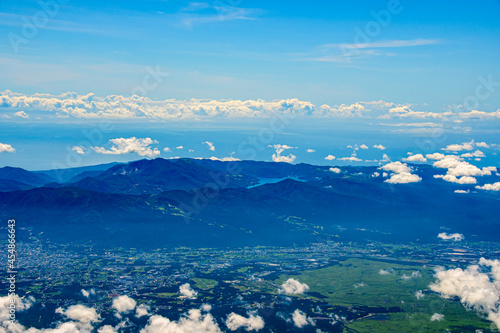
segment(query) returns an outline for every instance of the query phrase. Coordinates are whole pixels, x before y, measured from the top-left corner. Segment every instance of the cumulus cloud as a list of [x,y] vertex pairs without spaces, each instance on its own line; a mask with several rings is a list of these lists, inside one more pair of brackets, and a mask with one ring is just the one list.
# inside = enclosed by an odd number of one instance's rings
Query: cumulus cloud
[[84,289],[81,290],[82,295],[87,298],[91,295],[95,295],[96,294],[94,289],[93,288],[89,291],[88,291]]
[[392,172],[391,177],[384,182],[396,184],[409,183],[417,182],[421,181],[421,177],[415,174],[411,173],[412,169],[406,164],[398,161],[396,162],[392,162],[385,165],[379,169]]
[[22,312],[28,309],[32,306],[34,302],[34,298],[19,297],[16,293],[12,296],[0,296],[0,326],[3,322],[10,321],[10,311],[8,307],[12,304],[11,301],[14,301],[16,311]]
[[476,184],[477,180],[473,176],[480,176],[491,175],[492,173],[497,171],[496,167],[484,167],[481,169],[465,161],[460,157],[453,155],[444,155],[437,153],[425,156],[428,158],[438,160],[432,164],[434,167],[447,169],[447,173],[444,175],[434,175],[434,178],[443,178],[445,181],[462,184]]
[[272,160],[275,162],[281,162],[292,163],[296,160],[296,156],[292,154],[290,154],[287,156],[283,156],[280,154],[284,152],[284,150],[292,149],[296,148],[286,145],[277,144],[275,145],[270,145],[267,147],[271,147],[275,149],[275,154],[272,155]]
[[147,326],[140,331],[140,333],[162,333],[166,332],[179,333],[222,333],[222,332],[212,315],[209,313],[202,313],[202,311],[198,309],[193,309],[188,311],[188,313],[183,315],[178,321],[172,321],[167,318],[157,315],[150,317]]
[[208,158],[211,160],[222,161],[240,161],[240,159],[233,157],[232,156],[220,158],[212,156],[212,157]]
[[186,284],[181,285],[179,289],[179,293],[189,299],[193,299],[196,297],[197,293],[191,286],[189,283],[184,283]]
[[445,317],[443,314],[435,313],[431,316],[430,321],[440,321],[444,320],[444,316]]
[[419,182],[420,182],[422,178],[417,175],[404,172],[405,173],[400,173],[391,175],[391,176],[388,180],[384,181],[388,183],[399,184]]
[[325,160],[334,160],[336,157],[332,155],[327,155],[329,156],[325,157]]
[[162,150],[164,150],[164,152],[171,152],[172,150],[168,147],[166,147]]
[[130,138],[115,138],[108,141],[114,145],[108,151],[103,147],[92,147],[92,149],[98,153],[103,154],[109,154],[116,155],[130,153],[136,153],[140,156],[152,157],[159,156],[160,152],[157,147],[153,149],[149,146],[152,144],[156,144],[159,142],[150,138],[140,138],[132,137]]
[[292,316],[292,320],[293,322],[295,327],[300,328],[309,325],[315,326],[315,321],[312,319],[307,317],[307,315],[303,312],[298,309],[297,309],[293,312]]
[[365,150],[370,148],[366,145],[365,144],[361,144],[359,147],[362,149],[366,149]]
[[330,169],[329,167],[329,171],[333,172],[334,173],[341,173],[341,170],[339,168],[335,168],[331,167]]
[[380,144],[381,145],[373,145],[373,148],[381,150],[385,150],[386,148],[386,147]]
[[265,324],[263,319],[259,316],[250,313],[248,318],[244,317],[235,313],[232,313],[228,315],[225,323],[228,328],[233,331],[240,329],[238,328],[242,328],[248,331],[257,331],[263,328]]
[[444,148],[440,149],[442,150],[449,151],[454,151],[456,152],[464,150],[470,151],[474,149],[474,140],[470,141],[472,142],[467,142],[460,144],[453,144],[449,145]]
[[317,150],[313,149],[310,148],[305,151],[308,153],[312,153],[317,152],[315,151]]
[[24,111],[20,111],[13,114],[17,117],[20,117],[25,119],[29,119],[29,115]]
[[464,306],[475,310],[480,313],[485,314],[487,319],[491,321],[500,329],[500,261],[481,258],[478,265],[470,265],[466,269],[458,268],[446,270],[438,268],[434,276],[438,280],[429,287],[434,291],[446,298],[458,297]]
[[150,306],[144,304],[140,304],[140,305],[136,307],[136,315],[134,315],[138,318],[149,315]]
[[478,147],[486,148],[490,148],[490,147],[487,143],[483,142],[477,142],[476,145]]
[[278,291],[281,293],[293,295],[294,294],[301,294],[309,290],[309,286],[307,284],[303,283],[300,282],[292,278],[290,278],[282,284],[280,289]]
[[427,162],[427,159],[421,154],[414,154],[416,155],[412,155],[402,159],[404,160],[402,161],[413,162]]
[[94,323],[100,321],[100,316],[94,308],[90,308],[80,304],[70,306],[66,311],[61,308],[56,309],[56,313],[59,313],[65,316],[69,319],[84,323]]
[[459,178],[455,176],[446,174],[448,175],[435,175],[432,177],[436,178],[440,178],[448,182],[450,182],[460,184],[475,184],[478,182],[477,181],[474,177],[466,176],[459,177]]
[[356,102],[352,104],[326,105],[315,105],[310,102],[296,99],[273,100],[269,101],[261,100],[202,100],[198,99],[182,100],[169,99],[157,101],[147,97],[111,95],[103,97],[91,93],[84,95],[79,95],[73,92],[69,92],[58,95],[42,94],[24,95],[7,90],[0,93],[0,105],[11,109],[35,110],[44,112],[50,117],[102,118],[117,119],[133,119],[170,120],[221,118],[270,118],[276,115],[327,118],[357,118],[362,117],[388,119],[392,118],[431,119],[446,120],[452,116],[462,121],[473,119],[500,119],[500,111],[490,112],[475,110],[468,112],[441,112],[415,111],[410,104],[398,104],[384,101]]
[[492,191],[500,191],[500,182],[496,182],[492,184],[486,184],[482,186],[476,186],[477,189]]
[[379,275],[387,275],[391,274],[391,272],[387,270],[381,269],[379,271]]
[[81,155],[85,154],[86,147],[82,146],[76,146],[72,147],[72,150],[76,152],[78,154],[83,154]]
[[355,156],[350,156],[352,157],[347,157],[339,158],[339,160],[344,161],[348,161],[355,162],[353,161],[359,162],[363,160],[359,158],[358,158]]
[[207,145],[209,150],[214,151],[215,151],[215,147],[213,143],[209,141],[204,141],[206,142],[202,142]]
[[180,150],[185,148],[181,145],[182,146],[178,146],[175,148]]
[[439,160],[443,159],[447,157],[456,158],[454,159],[459,159],[461,158],[454,155],[447,155],[440,153],[436,153],[438,152],[431,154],[427,154],[425,157],[428,159],[435,160]]
[[124,295],[114,298],[112,304],[112,309],[116,309],[118,313],[128,313],[135,309],[136,305],[136,301],[128,296]]
[[11,145],[7,144],[0,143],[0,153],[7,152],[11,152],[11,153],[16,151]]
[[443,233],[439,233],[437,237],[444,240],[462,241],[465,238],[463,234],[455,233],[451,234]]
[[403,277],[400,277],[404,280],[408,280],[417,278],[421,277],[421,273],[418,271],[413,271],[411,275],[407,275],[405,274],[401,276]]
[[469,158],[476,157],[478,158],[485,157],[485,155],[482,151],[478,150],[474,151],[476,152],[471,153],[467,153],[461,154],[461,157]]
[[414,294],[417,299],[418,300],[419,300],[423,298],[424,298],[424,294],[422,290],[419,290],[414,293]]
[[471,193],[470,192],[470,190],[455,190],[454,193],[463,194]]

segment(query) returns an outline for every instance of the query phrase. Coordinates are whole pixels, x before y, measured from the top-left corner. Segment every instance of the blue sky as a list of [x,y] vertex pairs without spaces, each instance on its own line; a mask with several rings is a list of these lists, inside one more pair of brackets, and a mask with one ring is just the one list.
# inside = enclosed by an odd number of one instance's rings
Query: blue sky
[[[319,104],[337,104],[373,100],[381,100],[399,103],[427,103],[430,110],[440,110],[450,104],[459,104],[476,87],[478,75],[500,77],[498,55],[500,50],[498,18],[500,1],[485,1],[475,4],[465,1],[402,1],[391,6],[392,1],[313,1],[309,2],[222,0],[204,2],[170,1],[64,1],[43,26],[32,36],[23,35],[23,19],[31,22],[43,10],[38,1],[6,1],[0,3],[0,35],[3,41],[0,47],[1,90],[9,89],[15,92],[57,94],[65,92],[130,95],[133,89],[147,74],[146,66],[170,73],[158,87],[148,92],[148,96],[159,99],[174,98],[179,99],[202,98],[225,99],[277,99],[296,98]],[[374,46],[355,50],[354,54],[346,58],[340,46],[358,42]],[[382,24],[378,23],[373,13],[387,13],[390,8],[396,8],[388,19],[384,14]],[[492,109],[500,100],[498,92],[483,107]],[[11,41],[13,34],[24,39],[13,47]],[[361,38],[359,31],[369,32]]]
[[[105,1],[51,0],[41,1],[7,0],[0,2],[0,165],[20,166],[31,170],[50,169],[53,165],[78,166],[155,157],[249,158],[239,150],[240,143],[270,128],[274,117],[290,117],[293,121],[260,145],[252,158],[335,165],[358,164],[380,164],[408,158],[408,153],[425,155],[440,152],[458,155],[476,154],[460,160],[483,167],[498,165],[500,104],[500,28],[498,24],[500,1],[483,1],[477,4],[466,1],[314,1],[304,2],[228,0],[202,1]],[[97,130],[101,121],[111,121],[114,130],[100,132],[98,142],[89,142],[85,132]],[[444,150],[448,145],[472,143],[457,151]],[[217,150],[211,150],[206,141],[213,143]]]

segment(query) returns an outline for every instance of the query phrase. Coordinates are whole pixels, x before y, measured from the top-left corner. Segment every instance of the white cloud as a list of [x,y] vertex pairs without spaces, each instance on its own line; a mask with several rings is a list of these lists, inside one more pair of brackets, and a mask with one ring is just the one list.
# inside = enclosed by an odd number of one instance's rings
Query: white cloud
[[86,147],[82,146],[73,146],[72,149],[74,151],[78,154],[83,154],[81,155],[85,154]]
[[188,311],[188,313],[183,315],[178,321],[171,321],[170,319],[157,315],[151,316],[146,327],[139,332],[142,333],[163,333],[167,332],[178,333],[222,333],[213,316],[209,313],[204,314],[198,309],[193,309]]
[[398,184],[418,182],[422,179],[417,175],[411,173],[411,168],[406,164],[398,161],[396,162],[391,162],[379,168],[386,171],[394,172],[389,179],[384,181],[388,183]]
[[157,147],[153,149],[149,146],[152,144],[156,144],[159,142],[150,138],[140,138],[132,137],[130,138],[115,138],[108,141],[114,145],[110,150],[107,150],[103,147],[92,147],[92,149],[98,153],[103,154],[110,154],[115,155],[131,153],[136,153],[140,156],[152,157],[159,156],[160,152]]
[[282,284],[280,289],[279,290],[280,293],[289,294],[293,295],[294,294],[301,294],[309,290],[309,286],[308,285],[304,283],[300,283],[300,282],[292,278],[290,278]]
[[461,154],[461,157],[469,158],[476,157],[485,157],[485,155],[482,151],[478,150],[474,151],[476,152],[471,153],[467,153]]
[[114,298],[112,304],[112,309],[116,309],[118,313],[127,313],[133,310],[136,306],[136,301],[128,296],[124,295]]
[[445,155],[441,153],[434,153],[432,154],[427,154],[425,157],[428,159],[437,160],[441,160],[447,157],[447,156],[450,157],[458,159],[460,159],[461,158],[453,155]]
[[427,159],[421,154],[414,154],[416,155],[412,155],[402,159],[404,160],[402,161],[413,162],[427,162]]
[[359,162],[363,160],[354,156],[350,156],[352,157],[347,157],[339,158],[339,160],[344,161]]
[[228,314],[228,316],[225,323],[228,328],[233,331],[240,329],[238,328],[243,328],[247,331],[257,331],[263,328],[265,324],[263,319],[259,316],[250,313],[248,318],[244,317],[235,313]]
[[500,261],[481,258],[478,265],[471,265],[464,269],[458,268],[446,270],[441,268],[436,270],[435,277],[437,281],[430,285],[431,290],[441,294],[442,297],[449,298],[457,296],[463,305],[486,315],[488,320],[493,322],[500,330]]
[[425,296],[422,290],[419,290],[414,293],[414,294],[418,301],[419,300],[421,299]]
[[474,149],[474,140],[470,141],[472,142],[467,142],[460,144],[453,144],[449,145],[444,148],[440,149],[442,150],[459,152],[457,151],[460,151],[465,150],[470,151]]
[[136,315],[134,315],[138,318],[149,315],[150,306],[144,304],[140,304],[136,309]]
[[417,175],[404,172],[405,173],[400,173],[391,175],[390,179],[386,180],[387,183],[399,184],[410,183],[419,182],[423,179]]
[[365,150],[370,148],[366,145],[365,144],[361,144],[359,147],[362,149],[366,149]]
[[329,171],[333,172],[334,173],[341,173],[341,170],[339,168],[335,168],[331,167],[330,169],[329,167]]
[[164,152],[171,152],[172,150],[168,147],[166,147],[162,150],[164,150]]
[[95,292],[94,289],[91,289],[91,291],[88,291],[84,289],[82,289],[81,292],[84,297],[88,298],[91,295],[89,294],[93,294],[94,296]]
[[317,150],[313,149],[310,148],[305,151],[308,153],[312,153],[317,152],[315,151]]
[[209,158],[210,160],[225,161],[240,161],[240,159],[233,157],[232,156],[228,157],[218,158],[213,156]]
[[287,156],[282,156],[281,153],[285,150],[290,149],[294,149],[295,147],[288,146],[286,145],[277,144],[275,145],[271,145],[267,146],[270,147],[274,148],[276,152],[272,156],[272,160],[275,162],[281,162],[292,163],[296,160],[296,156],[292,154],[290,154]]
[[430,321],[440,321],[444,320],[444,316],[445,317],[443,314],[435,313],[431,316]]
[[325,160],[334,160],[336,157],[332,155],[327,155],[329,156],[325,157]]
[[439,233],[437,237],[442,239],[445,240],[461,241],[465,238],[463,234],[455,233],[451,234],[443,233]]
[[496,182],[492,184],[486,184],[482,186],[476,186],[477,189],[493,191],[500,191],[500,182]]
[[177,146],[176,149],[184,149],[184,147],[182,146]]
[[478,147],[486,148],[490,148],[490,147],[487,143],[483,142],[477,142],[476,145]]
[[474,177],[468,176],[463,176],[459,178],[455,177],[457,176],[446,174],[448,175],[435,175],[432,177],[436,178],[440,178],[448,182],[450,182],[460,184],[475,184],[478,182],[477,181]]
[[56,309],[56,313],[62,314],[71,320],[75,320],[84,323],[92,323],[100,321],[100,316],[94,308],[90,308],[80,304],[70,306],[65,312],[62,308]]
[[24,95],[7,90],[0,93],[0,105],[14,109],[22,109],[28,111],[34,110],[44,112],[46,117],[70,117],[92,119],[98,118],[119,119],[149,119],[157,121],[192,119],[227,118],[270,118],[276,115],[312,117],[323,118],[349,118],[360,117],[390,119],[399,119],[403,118],[420,119],[446,120],[452,116],[462,121],[480,119],[500,119],[500,110],[489,112],[474,110],[467,112],[444,112],[414,111],[411,104],[399,104],[382,101],[358,102],[351,104],[327,105],[315,105],[310,102],[297,99],[275,100],[268,101],[262,100],[202,100],[198,99],[182,100],[169,99],[157,101],[147,97],[111,95],[103,97],[91,93],[84,95],[79,95],[73,92],[69,92],[58,95],[42,94]]
[[465,194],[470,193],[470,190],[460,190],[458,189],[454,191],[454,193]]
[[118,330],[110,325],[106,325],[101,327],[100,327],[97,332],[100,333],[118,333]]
[[380,144],[381,145],[374,145],[373,148],[381,150],[385,150],[386,148],[386,147]]
[[391,272],[387,270],[381,269],[379,271],[379,275],[387,275],[391,274]]
[[193,289],[192,288],[189,283],[184,283],[186,284],[181,285],[179,289],[179,293],[189,299],[194,299],[198,293]]
[[407,274],[402,275],[401,279],[402,278],[404,280],[408,280],[416,278],[420,278],[421,277],[421,273],[418,271],[413,271],[411,275],[405,275]]
[[29,115],[24,111],[19,111],[13,114],[16,116],[19,117],[26,119],[29,119]]
[[202,142],[208,146],[209,150],[214,151],[215,151],[215,147],[213,143],[208,141],[204,141],[206,142]]
[[496,167],[485,167],[481,169],[467,162],[461,160],[461,158],[453,155],[437,155],[434,157],[438,158],[439,156],[439,160],[433,163],[433,166],[437,168],[443,168],[448,169],[446,175],[434,175],[434,178],[441,178],[445,180],[445,181],[462,184],[476,184],[477,180],[473,176],[481,176],[490,175],[494,172],[496,172]]
[[312,319],[307,317],[307,315],[303,312],[298,309],[297,309],[293,312],[292,316],[292,320],[293,322],[295,327],[300,328],[309,325],[315,326],[315,321]]
[[16,150],[11,145],[7,144],[0,143],[0,153],[7,152],[15,152]]
[[398,162],[392,162],[381,167],[380,169],[387,171],[391,171],[395,173],[402,173],[404,172],[409,173],[411,172],[411,168],[407,166],[407,164],[396,161]]

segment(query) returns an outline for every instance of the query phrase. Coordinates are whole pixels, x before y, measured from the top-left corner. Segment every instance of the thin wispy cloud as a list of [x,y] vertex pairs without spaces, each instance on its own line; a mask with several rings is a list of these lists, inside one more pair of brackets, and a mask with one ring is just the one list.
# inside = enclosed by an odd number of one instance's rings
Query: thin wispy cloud
[[181,15],[181,25],[188,28],[192,28],[198,25],[228,21],[239,20],[254,20],[253,14],[256,14],[256,10],[226,5],[213,5],[203,2],[193,2],[180,9],[179,15]]
[[353,60],[376,56],[387,56],[392,57],[398,54],[384,50],[385,49],[394,49],[439,44],[441,40],[435,39],[428,39],[418,38],[420,39],[404,40],[391,40],[361,43],[340,43],[324,44],[319,47],[317,52],[313,55],[302,59],[303,60],[318,62],[350,63]]
[[328,48],[333,47],[340,47],[356,49],[365,49],[388,48],[396,48],[417,46],[438,44],[440,41],[436,39],[415,39],[411,40],[394,40],[384,41],[365,43],[341,44],[329,44],[323,45]]

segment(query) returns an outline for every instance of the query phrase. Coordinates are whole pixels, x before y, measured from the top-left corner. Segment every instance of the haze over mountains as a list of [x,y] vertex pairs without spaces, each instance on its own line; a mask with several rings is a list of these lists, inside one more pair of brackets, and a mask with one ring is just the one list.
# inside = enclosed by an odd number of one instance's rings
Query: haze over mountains
[[168,160],[159,158],[150,160],[141,160],[125,164],[113,164],[66,170],[63,177],[58,177],[55,171],[34,172],[8,167],[0,169],[0,218],[17,218],[21,237],[45,238],[59,242],[93,242],[110,246],[144,247],[195,246],[238,246],[264,244],[289,245],[330,240],[436,241],[440,232],[459,232],[469,240],[497,240],[500,233],[497,213],[500,207],[497,192],[475,191],[473,185],[460,185],[466,193],[455,193],[457,185],[434,178],[442,171],[427,165],[410,165],[414,174],[423,179],[420,183],[392,184],[380,175],[383,170],[377,167],[343,167],[339,169],[327,166],[251,161],[226,162],[209,160],[185,159]]

